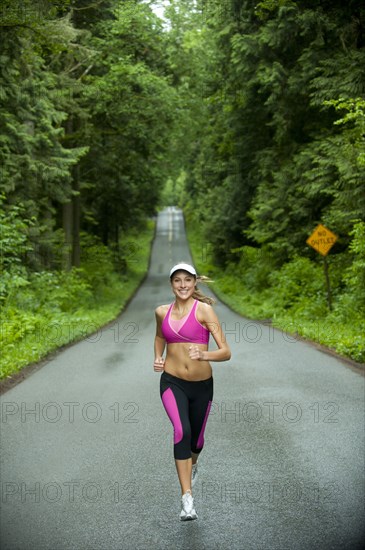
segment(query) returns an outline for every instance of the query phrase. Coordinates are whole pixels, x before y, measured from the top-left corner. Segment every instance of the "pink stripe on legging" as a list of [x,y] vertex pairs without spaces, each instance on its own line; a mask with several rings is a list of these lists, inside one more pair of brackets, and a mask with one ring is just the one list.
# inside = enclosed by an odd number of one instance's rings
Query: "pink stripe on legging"
[[183,436],[183,430],[175,397],[171,389],[172,388],[167,388],[162,395],[162,401],[165,409],[173,425],[174,429],[174,444],[178,443],[182,440]]
[[204,420],[202,428],[200,432],[199,437],[197,443],[197,448],[202,448],[204,444],[204,433],[210,410],[212,401],[209,401],[208,404]]

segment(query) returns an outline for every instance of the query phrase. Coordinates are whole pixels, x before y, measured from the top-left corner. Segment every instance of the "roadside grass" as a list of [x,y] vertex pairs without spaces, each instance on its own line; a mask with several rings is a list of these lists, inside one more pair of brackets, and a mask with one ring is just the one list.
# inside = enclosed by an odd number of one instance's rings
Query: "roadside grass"
[[93,341],[99,337],[97,333],[98,329],[116,318],[139,286],[147,271],[155,225],[155,221],[149,220],[144,231],[130,232],[124,236],[121,253],[122,261],[117,267],[109,250],[99,243],[89,243],[88,251],[79,269],[74,268],[68,272],[45,272],[33,274],[24,288],[20,288],[6,303],[1,314],[1,336],[2,352],[0,360],[0,379],[9,378],[24,367],[45,358],[49,353],[64,345],[89,337]]
[[[341,355],[349,358],[359,363],[365,363],[365,323],[360,313],[346,308],[346,301],[339,296],[334,298],[333,311],[329,312],[327,308],[325,290],[308,284],[308,289],[302,291],[304,295],[300,295],[301,291],[296,288],[297,296],[295,301],[289,291],[295,286],[294,275],[292,280],[289,271],[285,285],[270,286],[270,281],[275,281],[279,272],[270,273],[265,287],[258,290],[254,288],[255,284],[247,277],[250,284],[246,283],[244,277],[231,268],[221,269],[212,264],[207,245],[198,226],[186,220],[187,237],[194,263],[199,273],[210,276],[214,281],[210,285],[217,296],[233,310],[248,319],[262,321],[289,334],[294,338],[298,336],[326,346]],[[324,286],[322,273],[318,278],[320,286]],[[311,272],[307,277],[310,282],[313,278]]]

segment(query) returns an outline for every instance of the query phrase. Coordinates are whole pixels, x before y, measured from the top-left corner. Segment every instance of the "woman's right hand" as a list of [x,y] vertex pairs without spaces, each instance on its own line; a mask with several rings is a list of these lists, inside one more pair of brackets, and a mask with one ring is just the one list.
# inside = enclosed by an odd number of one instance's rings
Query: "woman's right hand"
[[165,361],[163,357],[156,357],[154,361],[154,371],[156,372],[160,372],[164,370],[164,367]]

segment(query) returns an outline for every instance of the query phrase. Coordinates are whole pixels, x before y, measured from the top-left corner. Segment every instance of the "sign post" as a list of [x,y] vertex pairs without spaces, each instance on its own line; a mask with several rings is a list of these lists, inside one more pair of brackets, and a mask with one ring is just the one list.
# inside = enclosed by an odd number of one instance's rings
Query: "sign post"
[[327,255],[329,251],[335,243],[338,237],[323,225],[319,224],[310,236],[305,242],[312,247],[324,257],[324,271],[326,284],[328,305],[330,312],[332,309],[332,302],[331,291],[328,267],[327,259]]

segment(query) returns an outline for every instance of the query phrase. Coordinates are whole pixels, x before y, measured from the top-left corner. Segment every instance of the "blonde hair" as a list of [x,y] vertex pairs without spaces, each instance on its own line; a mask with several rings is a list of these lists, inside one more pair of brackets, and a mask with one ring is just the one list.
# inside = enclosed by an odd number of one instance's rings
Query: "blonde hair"
[[[214,298],[204,295],[200,289],[199,290],[195,284],[195,290],[192,296],[196,299],[204,303],[206,303],[210,305],[212,305],[217,302]],[[203,275],[202,275],[196,277],[197,282],[208,283],[215,282],[208,277]]]

